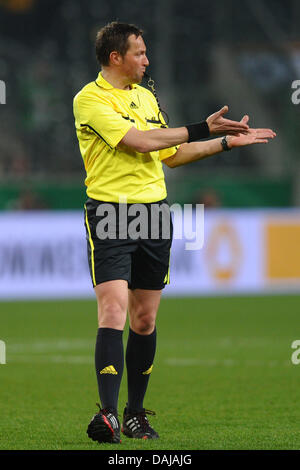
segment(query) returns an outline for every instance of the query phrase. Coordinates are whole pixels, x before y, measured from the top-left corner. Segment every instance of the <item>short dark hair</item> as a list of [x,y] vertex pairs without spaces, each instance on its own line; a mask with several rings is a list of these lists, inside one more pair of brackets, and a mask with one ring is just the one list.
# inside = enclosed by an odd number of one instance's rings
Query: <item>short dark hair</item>
[[128,41],[128,37],[133,34],[138,37],[143,35],[143,31],[139,28],[133,24],[122,23],[115,21],[108,24],[98,31],[96,38],[95,46],[96,50],[96,55],[97,59],[100,64],[105,66],[109,65],[109,59],[111,51],[115,51],[119,52],[122,57],[124,57],[129,47]]

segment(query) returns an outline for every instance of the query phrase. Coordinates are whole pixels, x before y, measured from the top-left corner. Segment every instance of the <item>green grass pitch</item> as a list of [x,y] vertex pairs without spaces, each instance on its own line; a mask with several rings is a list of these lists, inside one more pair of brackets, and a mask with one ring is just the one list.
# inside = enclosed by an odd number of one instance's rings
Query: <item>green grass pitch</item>
[[[95,405],[98,400],[94,363],[94,346],[97,328],[96,304],[93,300],[67,301],[0,302],[0,339],[6,342],[6,365],[0,365],[0,449],[123,450],[150,449],[154,450],[255,449],[300,449],[300,365],[291,364],[292,342],[300,337],[299,317],[300,296],[191,298],[163,298],[158,317],[158,342],[157,353],[144,406],[157,412],[157,417],[150,417],[150,422],[161,435],[158,441],[131,440],[123,436],[121,445],[100,445],[91,441],[86,434],[87,424],[97,409]],[[119,409],[120,415],[126,402],[126,371],[124,373],[120,394]],[[127,325],[124,336],[124,344],[127,336]]]

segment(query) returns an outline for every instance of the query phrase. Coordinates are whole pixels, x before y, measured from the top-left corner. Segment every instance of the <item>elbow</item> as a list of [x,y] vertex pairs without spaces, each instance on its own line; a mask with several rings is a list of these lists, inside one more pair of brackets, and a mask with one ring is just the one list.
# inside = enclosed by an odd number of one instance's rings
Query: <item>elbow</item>
[[140,153],[145,154],[143,153],[148,153],[154,150],[153,149],[149,144],[149,143],[142,141],[137,143],[136,144],[134,150]]
[[175,164],[172,162],[165,162],[168,167],[172,169],[175,168],[176,168],[176,164]]
[[176,168],[178,166],[178,162],[177,164],[176,159],[171,156],[171,157],[168,158],[163,161],[169,168]]
[[136,152],[144,154],[144,153],[148,153],[156,149],[152,148],[154,147],[153,143],[150,139],[145,136],[146,132],[142,131],[138,131],[137,129],[133,128],[123,137],[119,143],[122,146],[124,146]]
[[122,144],[126,147],[134,151],[134,152],[143,153],[141,154],[147,153],[153,150],[154,149],[151,149],[149,145],[148,146],[145,142],[141,142],[137,141],[138,142],[130,142],[122,143],[121,141],[121,147],[122,145]]

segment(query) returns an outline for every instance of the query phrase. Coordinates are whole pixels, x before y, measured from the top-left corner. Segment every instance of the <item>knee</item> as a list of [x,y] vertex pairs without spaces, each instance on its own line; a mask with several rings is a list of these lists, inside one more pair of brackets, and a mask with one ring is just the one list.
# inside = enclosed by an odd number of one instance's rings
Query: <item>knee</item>
[[98,319],[99,327],[113,328],[118,329],[123,329],[125,325],[126,319],[126,308],[120,303],[111,299],[110,301],[102,302],[98,307]]
[[145,335],[151,334],[154,331],[155,327],[156,312],[152,311],[145,312],[141,311],[141,312],[135,314],[131,316],[131,329],[138,334]]

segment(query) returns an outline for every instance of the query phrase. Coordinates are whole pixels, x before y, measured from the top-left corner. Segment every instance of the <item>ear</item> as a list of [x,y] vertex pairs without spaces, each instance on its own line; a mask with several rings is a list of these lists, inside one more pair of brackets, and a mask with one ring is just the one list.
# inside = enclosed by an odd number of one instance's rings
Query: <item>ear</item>
[[120,65],[122,62],[122,57],[119,52],[115,51],[112,51],[110,54],[110,63],[113,65]]

